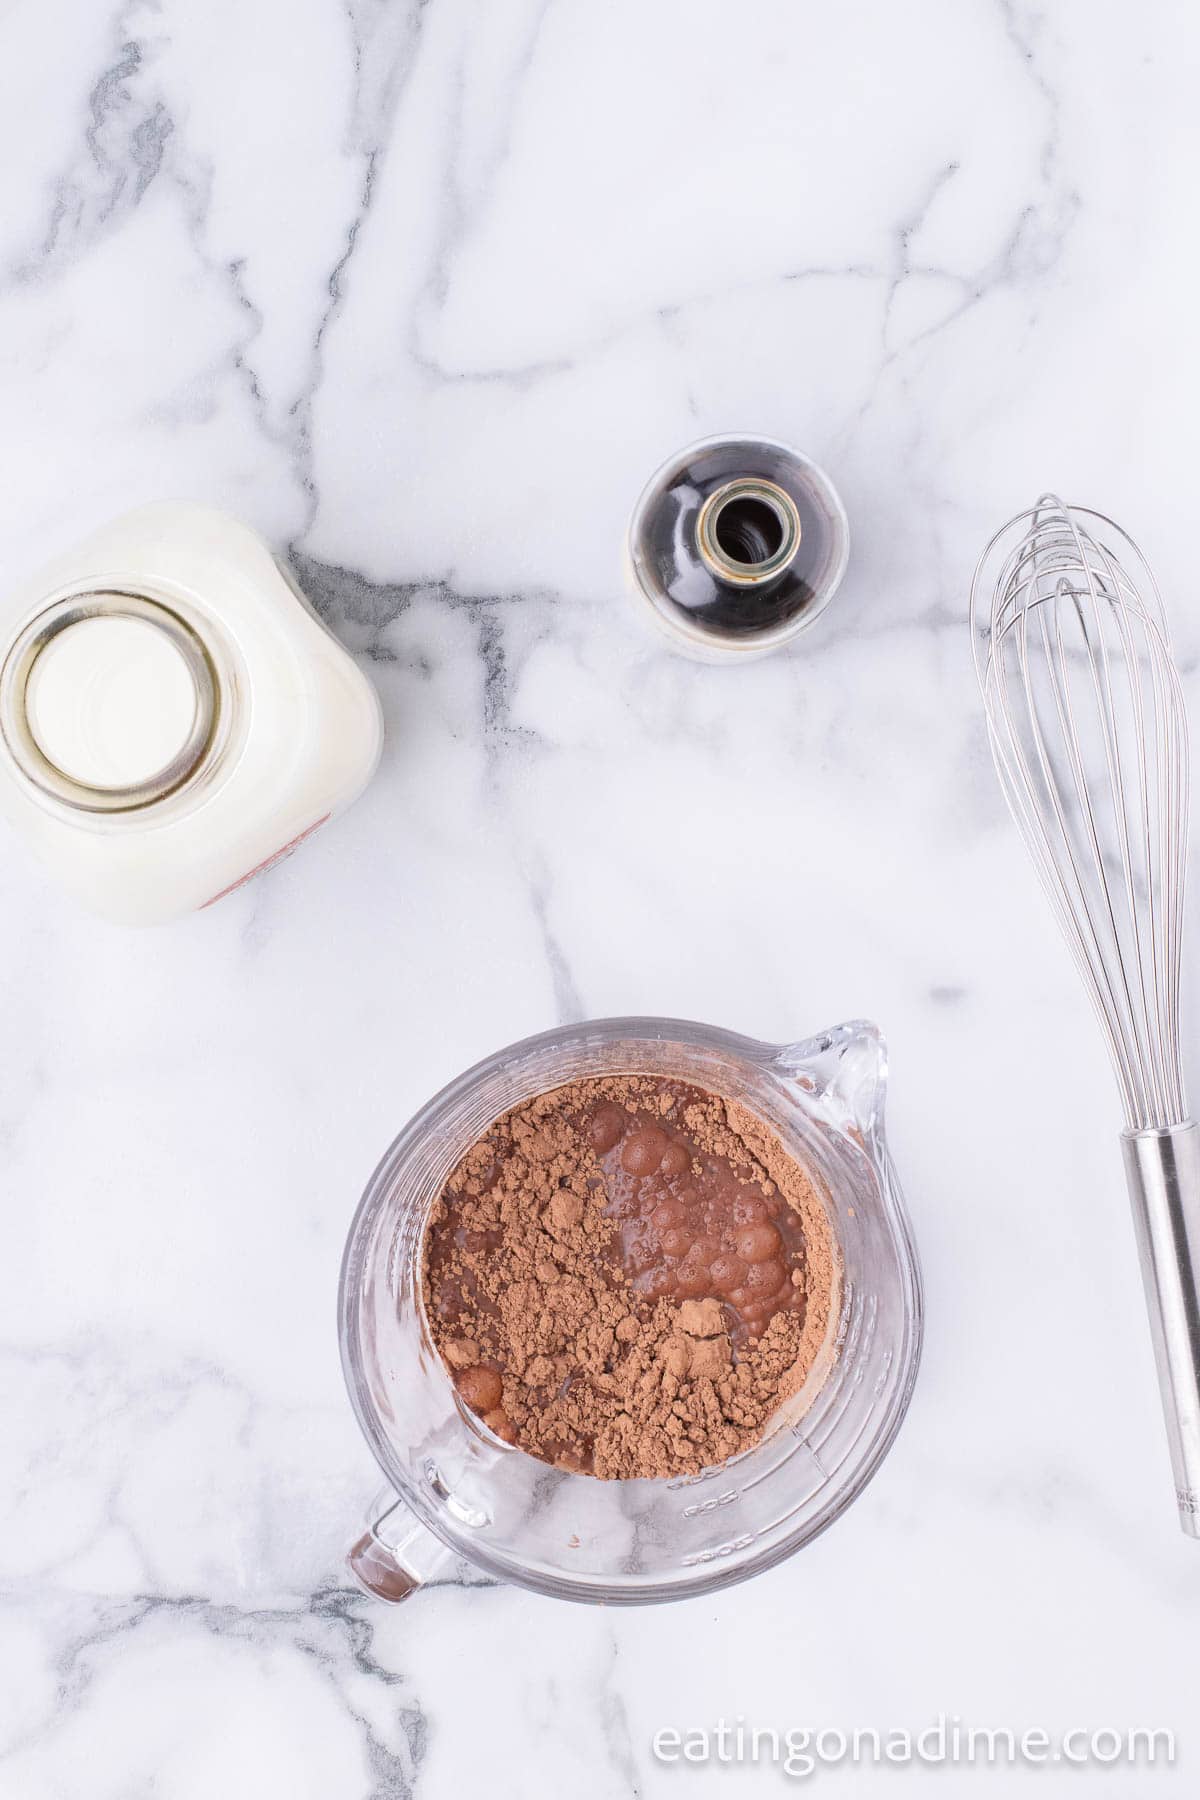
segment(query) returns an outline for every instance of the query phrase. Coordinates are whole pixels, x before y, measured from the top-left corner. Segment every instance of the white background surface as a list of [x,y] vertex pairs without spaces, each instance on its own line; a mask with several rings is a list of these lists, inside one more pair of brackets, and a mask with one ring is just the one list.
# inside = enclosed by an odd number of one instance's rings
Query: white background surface
[[[652,1733],[740,1716],[757,1725],[921,1728],[943,1711],[973,1724],[1174,1728],[1174,1770],[818,1774],[821,1788],[1151,1795],[1194,1791],[1200,1549],[1177,1532],[1116,1140],[1120,1112],[1085,1003],[1006,819],[985,754],[964,618],[968,575],[986,536],[1048,485],[1116,514],[1146,545],[1166,591],[1193,705],[1197,19],[1179,5],[991,0],[534,3],[455,0],[141,0],[0,5],[0,545],[13,582],[102,518],[161,494],[223,503],[291,551],[307,588],[380,685],[390,733],[380,776],[359,807],[283,867],[199,919],[143,935],[88,922],[4,841],[0,905],[5,944],[0,1099],[0,1795],[5,1800],[364,1800],[368,1796],[684,1796],[787,1789],[777,1771],[656,1768]],[[350,1212],[377,1156],[414,1107],[470,1060],[559,1019],[662,1011],[784,1040],[859,1013],[879,1019],[892,1045],[891,1133],[927,1276],[928,1352],[909,1420],[875,1484],[833,1531],[784,1568],[705,1603],[611,1615],[485,1587],[442,1586],[389,1613],[350,1591],[340,1561],[377,1481],[344,1399],[333,1327],[337,1263]],[[620,590],[623,523],[648,472],[690,438],[736,428],[790,439],[830,468],[855,532],[848,584],[811,639],[755,668],[715,671],[678,659],[644,628]]]

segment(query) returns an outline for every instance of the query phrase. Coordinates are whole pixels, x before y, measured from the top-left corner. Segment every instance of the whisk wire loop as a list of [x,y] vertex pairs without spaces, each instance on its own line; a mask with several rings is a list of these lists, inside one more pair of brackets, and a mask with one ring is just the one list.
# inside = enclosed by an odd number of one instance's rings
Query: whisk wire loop
[[1110,519],[1046,495],[994,537],[977,568],[971,594],[972,638],[993,756],[1002,786],[1103,1028],[1130,1131],[1177,1124],[1187,1117],[1179,1042],[1184,869],[1189,776],[1184,707],[1158,587],[1140,550]]

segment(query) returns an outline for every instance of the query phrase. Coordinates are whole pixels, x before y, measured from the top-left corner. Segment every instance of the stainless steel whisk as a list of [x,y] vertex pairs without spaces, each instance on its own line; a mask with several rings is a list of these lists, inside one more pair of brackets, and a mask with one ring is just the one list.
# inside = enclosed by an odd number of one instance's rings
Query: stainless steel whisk
[[1158,588],[1146,560],[1126,533],[1104,516],[1046,495],[992,538],[976,570],[970,600],[972,639],[994,761],[1002,787],[1089,992],[1110,1052],[1126,1114],[1122,1141],[1183,1530],[1200,1537],[1200,1128],[1188,1117],[1179,1039],[1181,961],[1188,809],[1187,718]]

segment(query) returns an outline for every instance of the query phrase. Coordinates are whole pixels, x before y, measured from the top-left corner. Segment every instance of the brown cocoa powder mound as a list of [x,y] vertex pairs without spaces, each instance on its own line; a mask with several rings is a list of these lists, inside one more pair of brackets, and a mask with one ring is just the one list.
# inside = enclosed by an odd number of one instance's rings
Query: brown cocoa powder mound
[[[458,1383],[461,1396],[494,1432],[543,1460],[605,1478],[663,1477],[697,1473],[754,1445],[780,1403],[802,1386],[822,1347],[839,1296],[839,1262],[826,1211],[810,1179],[767,1127],[744,1106],[688,1085],[652,1077],[622,1076],[583,1080],[543,1093],[501,1117],[461,1160],[431,1212],[424,1243],[423,1296],[435,1343]],[[722,1158],[741,1179],[782,1200],[801,1248],[788,1260],[797,1303],[775,1313],[757,1338],[734,1345],[728,1308],[714,1298],[655,1297],[635,1289],[622,1262],[617,1222],[604,1211],[611,1197],[587,1123],[605,1103],[639,1119],[663,1119],[707,1156]]]

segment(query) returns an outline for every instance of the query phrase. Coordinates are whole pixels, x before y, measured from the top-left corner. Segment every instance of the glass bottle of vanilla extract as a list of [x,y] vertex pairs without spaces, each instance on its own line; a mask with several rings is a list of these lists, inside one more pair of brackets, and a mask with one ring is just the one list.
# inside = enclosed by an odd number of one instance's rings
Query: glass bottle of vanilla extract
[[627,542],[633,589],[678,648],[705,660],[722,661],[763,655],[787,643],[811,625],[832,599],[845,574],[849,553],[849,529],[844,507],[829,477],[810,458],[772,439],[727,435],[701,440],[667,461],[651,479],[635,509]]

